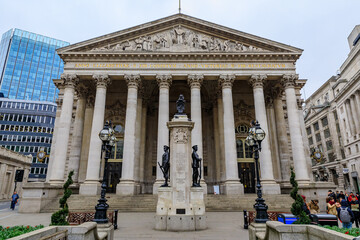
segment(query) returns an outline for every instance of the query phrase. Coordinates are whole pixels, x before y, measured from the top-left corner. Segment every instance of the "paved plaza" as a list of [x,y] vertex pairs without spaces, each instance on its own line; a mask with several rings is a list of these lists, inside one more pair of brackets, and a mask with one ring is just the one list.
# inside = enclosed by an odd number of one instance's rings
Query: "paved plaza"
[[[243,216],[242,212],[208,212],[207,215],[208,229],[194,232],[164,232],[154,230],[154,220],[155,212],[153,213],[119,213],[119,219],[118,221],[119,229],[115,231],[115,239],[172,239],[170,240],[199,239],[207,240],[214,239],[248,239],[248,231],[243,229]],[[27,225],[31,225],[33,226],[41,224],[48,226],[50,222],[51,213],[31,214],[22,214],[17,212],[17,210],[13,211],[5,207],[5,203],[1,203],[0,210],[0,225],[4,226]]]

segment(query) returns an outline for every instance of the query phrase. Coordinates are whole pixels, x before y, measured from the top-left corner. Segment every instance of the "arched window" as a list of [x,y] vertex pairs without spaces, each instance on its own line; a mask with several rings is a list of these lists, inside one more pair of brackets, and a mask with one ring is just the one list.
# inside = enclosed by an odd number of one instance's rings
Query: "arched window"
[[109,161],[112,162],[118,162],[122,161],[123,157],[123,148],[124,142],[123,138],[124,132],[124,128],[122,125],[118,124],[113,127],[117,140],[117,141],[112,149],[112,152],[111,152]]

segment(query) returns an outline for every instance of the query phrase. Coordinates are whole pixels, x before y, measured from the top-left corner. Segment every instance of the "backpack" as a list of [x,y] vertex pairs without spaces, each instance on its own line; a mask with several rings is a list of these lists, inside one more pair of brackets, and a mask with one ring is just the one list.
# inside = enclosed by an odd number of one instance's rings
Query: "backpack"
[[340,216],[339,216],[341,221],[344,223],[348,223],[351,222],[351,217],[347,207],[346,208],[342,208],[341,206],[340,211]]

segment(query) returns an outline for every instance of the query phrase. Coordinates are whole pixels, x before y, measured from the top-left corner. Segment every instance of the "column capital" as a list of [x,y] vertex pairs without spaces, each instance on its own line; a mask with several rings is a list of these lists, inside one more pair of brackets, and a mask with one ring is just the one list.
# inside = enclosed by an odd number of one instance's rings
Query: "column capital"
[[89,91],[88,87],[87,87],[82,84],[80,84],[76,86],[75,91],[78,98],[86,98],[89,93]]
[[72,88],[75,88],[79,82],[79,79],[77,75],[75,74],[68,74],[64,73],[62,74],[61,75],[61,79],[65,82],[63,83],[66,89],[68,87]]
[[156,78],[159,88],[170,88],[170,87],[172,83],[172,76],[169,74],[161,74],[163,75],[158,74],[157,73]]
[[225,88],[232,88],[233,83],[235,79],[235,75],[231,74],[221,74],[219,78],[219,82],[220,86],[224,89]]
[[189,84],[191,88],[200,88],[203,81],[204,77],[202,74],[189,74],[188,77],[188,84]]
[[267,75],[263,74],[253,74],[248,81],[250,85],[254,88],[263,88],[264,82],[267,77]]
[[128,86],[128,88],[135,88],[137,89],[140,85],[140,81],[141,83],[140,75],[138,74],[134,74],[136,75],[130,74],[132,75],[125,75],[124,77]]
[[281,83],[284,88],[285,89],[290,88],[294,88],[295,86],[295,82],[298,78],[298,74],[285,74],[282,76]]
[[111,84],[111,80],[108,74],[95,74],[92,76],[95,81],[96,85],[96,87],[108,88],[106,87]]

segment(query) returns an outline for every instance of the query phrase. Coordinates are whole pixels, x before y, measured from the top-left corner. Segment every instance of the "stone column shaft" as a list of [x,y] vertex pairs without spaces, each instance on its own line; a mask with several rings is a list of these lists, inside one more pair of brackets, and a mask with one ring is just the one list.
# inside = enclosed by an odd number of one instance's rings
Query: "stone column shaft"
[[223,109],[224,113],[223,118],[224,138],[224,142],[225,148],[224,147],[225,157],[225,166],[226,174],[225,189],[225,193],[230,195],[233,194],[243,194],[243,186],[240,182],[238,175],[238,169],[236,147],[235,125],[234,118],[233,104],[232,89],[232,85],[235,79],[235,75],[220,75],[220,83],[222,87],[222,91]]
[[76,109],[74,126],[72,139],[69,160],[69,171],[73,170],[74,172],[74,177],[73,175],[74,182],[78,182],[79,170],[80,162],[80,158],[82,143],[82,139],[84,123],[86,101],[84,93],[78,93],[77,107]]
[[220,172],[221,164],[220,166],[221,156],[220,138],[219,127],[218,112],[219,112],[217,104],[217,98],[213,106],[213,117],[214,135],[215,155],[215,175],[216,183],[218,183],[222,180],[220,180],[221,177]]
[[64,80],[65,87],[64,91],[64,95],[62,109],[58,125],[58,129],[56,143],[57,143],[55,155],[53,160],[52,171],[50,179],[50,183],[58,184],[62,184],[64,180],[65,167],[67,155],[68,146],[72,116],[75,87],[79,80],[76,75],[63,74],[61,78]]
[[[143,100],[142,109],[141,128],[141,138],[140,157],[140,169],[139,178],[141,183],[144,183],[145,179],[144,177],[145,175],[145,158],[146,140],[146,129],[147,111],[147,107]],[[143,191],[142,189],[142,193],[146,193]]]
[[274,98],[275,116],[276,121],[275,122],[277,131],[277,135],[280,159],[281,175],[283,183],[284,182],[289,182],[290,178],[290,157],[288,145],[288,138],[287,134],[285,118],[284,117],[285,115],[283,109],[283,102],[281,97],[279,97],[275,99]]
[[355,94],[355,104],[357,108],[357,119],[360,119],[360,92],[358,91],[356,91]]
[[135,169],[135,141],[137,112],[138,92],[138,88],[140,81],[140,75],[126,75],[125,78],[127,82],[128,86],[128,90],[126,110],[125,130],[124,141],[123,163],[122,166],[122,177],[120,182],[117,186],[117,194],[124,195],[134,195],[136,188],[134,179]]
[[85,183],[80,186],[80,194],[87,195],[97,195],[100,190],[100,183],[99,183],[101,163],[101,150],[102,142],[99,137],[99,133],[102,129],[104,125],[104,119],[106,99],[106,95],[107,87],[110,83],[110,78],[106,75],[94,75],[93,77],[96,83],[96,91],[94,109],[92,124],[90,142],[89,149],[88,164]]
[[[156,77],[159,87],[159,96],[158,119],[158,127],[157,150],[157,162],[162,163],[162,156],[164,152],[164,145],[169,146],[169,130],[167,126],[167,122],[169,121],[169,89],[171,85],[172,81],[171,75],[157,75]],[[164,182],[163,174],[160,168],[156,164],[156,181],[153,186],[153,194],[157,194],[158,189]]]
[[135,140],[135,154],[134,173],[134,179],[137,185],[136,193],[140,193],[140,157],[141,141],[141,137],[142,131],[141,133],[142,123],[142,98],[140,97],[138,97],[137,108],[136,121]]
[[220,160],[219,158],[220,164],[220,176],[219,180],[220,182],[224,182],[225,180],[225,153],[224,148],[225,150],[224,139],[224,119],[223,121],[224,116],[223,105],[222,96],[220,93],[219,96],[220,98],[217,99],[218,109],[218,118],[219,138],[219,143],[220,149],[219,147],[220,156]]
[[354,97],[350,97],[350,101],[351,111],[352,118],[355,124],[356,133],[359,134],[360,132],[360,121],[358,121],[358,116],[359,116],[356,102],[355,95]]
[[354,135],[356,131],[354,121],[352,117],[351,109],[350,105],[350,101],[348,100],[346,100],[345,103],[346,112],[348,125],[350,130],[350,136],[348,137],[352,137]]
[[298,77],[295,75],[283,75],[282,83],[285,89],[286,100],[288,116],[288,120],[290,133],[292,150],[294,166],[295,168],[296,178],[299,184],[300,185],[309,184],[310,180],[307,164],[304,148],[303,139],[301,133],[301,127],[298,115],[298,109],[296,96],[295,91],[295,81]]

